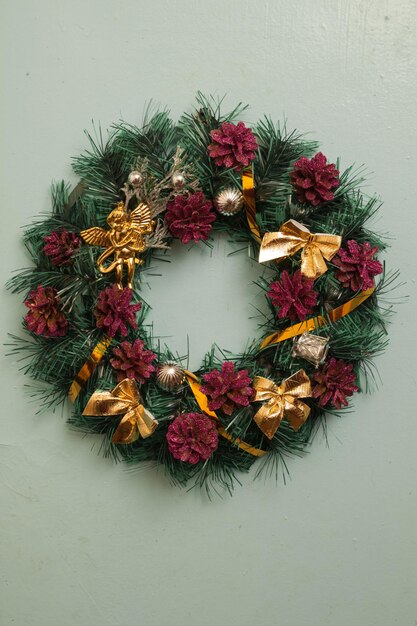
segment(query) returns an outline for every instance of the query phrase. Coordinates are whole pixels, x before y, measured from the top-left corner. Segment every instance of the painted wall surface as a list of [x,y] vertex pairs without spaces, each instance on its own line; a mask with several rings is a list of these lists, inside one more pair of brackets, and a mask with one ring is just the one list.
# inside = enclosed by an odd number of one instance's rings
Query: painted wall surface
[[[388,351],[377,360],[381,381],[378,394],[355,398],[353,413],[329,422],[328,443],[319,435],[305,458],[289,460],[291,478],[287,484],[244,476],[233,498],[209,502],[201,493],[172,489],[160,471],[129,472],[98,456],[97,440],[72,432],[65,424],[66,414],[37,414],[18,364],[4,358],[1,373],[0,499],[1,503],[0,624],[22,626],[212,626],[275,626],[413,626],[417,625],[416,506],[417,455],[416,366],[416,100],[417,4],[415,0],[190,1],[98,0],[1,0],[1,224],[2,282],[27,263],[20,237],[22,226],[41,211],[48,211],[50,180],[64,178],[75,183],[70,158],[88,145],[82,129],[91,127],[92,117],[105,128],[118,119],[140,124],[145,103],[151,98],[170,107],[175,117],[191,106],[196,90],[228,96],[229,105],[241,100],[252,104],[246,118],[249,123],[266,113],[318,138],[331,161],[341,155],[343,165],[366,163],[371,173],[367,190],[380,193],[386,204],[375,227],[393,237],[386,259],[389,267],[399,267],[406,285],[397,295],[411,294],[409,300],[397,308]],[[213,338],[230,350],[239,350],[256,328],[248,304],[258,297],[250,283],[257,273],[243,255],[227,258],[226,242],[218,241],[211,257],[199,247],[184,257],[174,250],[172,264],[152,279],[153,318],[157,331],[173,336],[171,345],[181,351],[189,334],[194,368]],[[2,288],[1,341],[6,341],[6,331],[16,332],[25,307]],[[196,297],[189,283],[196,278],[207,290],[204,298]]]

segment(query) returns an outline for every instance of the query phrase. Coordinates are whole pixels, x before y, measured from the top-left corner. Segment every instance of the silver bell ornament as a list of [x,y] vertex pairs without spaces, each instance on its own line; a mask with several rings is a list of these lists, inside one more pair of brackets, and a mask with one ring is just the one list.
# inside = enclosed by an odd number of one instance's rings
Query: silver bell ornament
[[158,385],[162,390],[172,392],[177,392],[182,386],[185,379],[184,371],[178,364],[173,361],[166,361],[157,368],[156,375],[156,380]]
[[244,200],[242,193],[239,189],[231,187],[227,187],[216,193],[214,200],[214,204],[219,213],[225,216],[232,216],[238,213],[243,208]]

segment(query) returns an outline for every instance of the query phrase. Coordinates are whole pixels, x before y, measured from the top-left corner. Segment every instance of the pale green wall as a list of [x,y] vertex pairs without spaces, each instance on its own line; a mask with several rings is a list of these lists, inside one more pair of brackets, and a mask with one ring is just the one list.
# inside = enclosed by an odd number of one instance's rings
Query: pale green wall
[[[21,227],[40,211],[49,210],[48,190],[51,179],[71,179],[70,158],[86,146],[83,130],[93,117],[105,126],[119,118],[139,123],[145,102],[151,98],[170,106],[175,116],[191,105],[196,90],[229,94],[229,104],[241,99],[253,105],[246,119],[254,122],[264,111],[279,119],[285,112],[290,127],[313,131],[332,161],[340,154],[343,165],[366,162],[372,172],[368,190],[379,192],[386,202],[377,226],[394,237],[386,258],[389,266],[400,267],[412,298],[401,306],[391,330],[391,347],[377,362],[383,382],[377,395],[356,398],[354,413],[329,422],[329,448],[319,435],[306,459],[289,461],[292,479],[287,486],[244,478],[234,497],[209,503],[200,493],[171,489],[160,472],[129,473],[96,455],[95,440],[70,431],[59,414],[35,415],[36,408],[23,389],[26,381],[12,360],[2,362],[1,457],[1,626],[212,626],[275,626],[413,626],[417,623],[416,578],[416,329],[416,31],[417,3],[413,0],[194,1],[1,0],[1,34],[2,108],[1,149],[2,282],[26,261],[20,240]],[[238,349],[256,326],[247,319],[248,283],[253,273],[243,256],[228,260],[221,242],[212,261],[198,250],[169,268],[173,280],[153,278],[152,298],[158,330],[176,335],[171,344],[182,350],[189,332],[195,366],[212,337],[231,349]],[[2,343],[7,330],[15,332],[24,312],[21,301],[2,291]],[[181,282],[193,272],[200,283],[209,285],[207,299],[221,302],[218,311],[212,303],[183,304],[189,297]],[[240,288],[228,289],[238,274]],[[171,307],[179,314],[170,320]]]

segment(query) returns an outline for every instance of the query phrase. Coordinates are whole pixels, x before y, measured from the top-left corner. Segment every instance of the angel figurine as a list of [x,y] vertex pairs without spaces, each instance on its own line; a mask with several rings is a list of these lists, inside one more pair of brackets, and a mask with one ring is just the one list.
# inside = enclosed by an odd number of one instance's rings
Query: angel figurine
[[[107,248],[97,260],[97,266],[102,273],[108,273],[115,270],[116,274],[116,282],[119,289],[123,289],[123,266],[127,265],[127,286],[132,289],[136,263],[142,266],[143,260],[135,255],[142,253],[147,247],[143,235],[153,233],[155,223],[151,219],[151,213],[148,205],[141,203],[131,212],[127,213],[124,203],[120,202],[108,216],[107,221],[110,231],[99,227],[94,227],[81,231],[81,237],[89,244]],[[113,257],[107,265],[105,261],[111,257]]]

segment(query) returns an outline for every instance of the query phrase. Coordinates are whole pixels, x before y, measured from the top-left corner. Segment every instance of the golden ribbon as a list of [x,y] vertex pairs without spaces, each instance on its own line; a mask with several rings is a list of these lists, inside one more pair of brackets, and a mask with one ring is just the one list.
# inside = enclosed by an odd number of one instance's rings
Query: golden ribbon
[[221,436],[249,454],[259,457],[265,455],[267,451],[252,446],[239,438],[235,438],[231,435],[221,426],[220,421],[216,413],[208,408],[208,400],[206,395],[200,391],[200,386],[201,384],[197,377],[192,373],[184,369],[184,374],[198,405],[203,412],[212,417],[217,421],[217,428],[218,432]]
[[303,403],[299,398],[311,397],[311,385],[310,380],[304,370],[299,370],[291,376],[283,381],[279,386],[272,381],[266,378],[258,376],[254,378],[253,384],[255,391],[255,401],[266,401],[264,405],[260,408],[253,418],[255,422],[266,436],[270,439],[272,439],[281,423],[284,416],[290,424],[294,431],[298,431],[309,415],[310,411],[310,407]]
[[261,350],[285,340],[290,339],[302,334],[336,321],[340,319],[354,310],[374,293],[376,287],[372,287],[365,290],[356,295],[352,299],[338,307],[330,311],[326,317],[320,315],[290,326],[281,331],[273,333],[264,339],[259,348]]
[[281,226],[279,232],[266,233],[262,240],[259,256],[259,262],[263,262],[282,259],[288,256],[292,256],[300,250],[302,250],[301,257],[301,273],[307,277],[314,279],[321,275],[327,271],[327,266],[325,260],[330,261],[340,248],[342,240],[341,236],[329,234],[312,234],[305,226],[294,220],[290,219]]
[[109,336],[104,336],[97,344],[91,353],[90,357],[82,367],[75,377],[70,387],[68,394],[71,401],[74,402],[80,393],[82,387],[88,379],[103,357],[112,340]]
[[247,221],[252,234],[259,244],[261,241],[261,235],[256,220],[255,184],[254,183],[254,179],[252,167],[251,166],[244,169],[242,176],[242,189],[245,206]]
[[157,421],[149,411],[143,406],[141,396],[135,380],[126,378],[119,383],[111,392],[103,391],[97,391],[93,393],[83,412],[83,415],[90,416],[115,416],[124,414],[112,438],[112,443],[125,444],[130,444],[137,440],[139,437],[146,438],[152,435],[158,425]]

